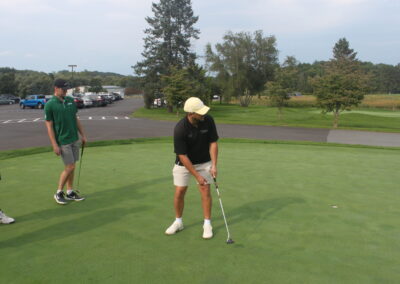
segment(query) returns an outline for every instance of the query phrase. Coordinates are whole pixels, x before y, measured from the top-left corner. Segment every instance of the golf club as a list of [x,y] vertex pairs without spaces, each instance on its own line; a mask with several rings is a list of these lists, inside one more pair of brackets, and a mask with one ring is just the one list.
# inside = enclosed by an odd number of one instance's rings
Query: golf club
[[218,196],[221,209],[227,232],[227,239],[226,243],[229,244],[233,244],[234,242],[232,238],[231,239],[230,234],[228,226],[225,215],[219,190],[217,182],[215,177],[213,177],[214,183],[217,193]]
[[78,177],[77,181],[76,192],[80,193],[79,187],[80,177],[82,166],[82,162],[84,150],[85,144],[82,144],[80,159],[79,166]]

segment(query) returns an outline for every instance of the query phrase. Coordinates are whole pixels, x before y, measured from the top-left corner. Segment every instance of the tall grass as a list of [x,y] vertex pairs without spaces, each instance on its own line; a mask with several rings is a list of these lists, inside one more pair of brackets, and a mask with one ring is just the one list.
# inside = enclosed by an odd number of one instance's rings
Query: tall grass
[[363,108],[378,108],[387,109],[395,111],[396,110],[400,110],[400,94],[388,95],[380,95],[376,94],[378,95],[366,95],[360,107]]

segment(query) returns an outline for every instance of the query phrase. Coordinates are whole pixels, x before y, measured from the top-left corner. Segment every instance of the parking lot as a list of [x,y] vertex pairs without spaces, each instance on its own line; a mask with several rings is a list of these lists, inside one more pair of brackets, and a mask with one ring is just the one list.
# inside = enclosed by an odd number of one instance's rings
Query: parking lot
[[[96,107],[79,109],[78,115],[83,125],[89,141],[150,137],[165,136],[171,135],[173,127],[173,123],[169,122],[161,122],[132,118],[131,115],[135,110],[143,106],[143,99],[139,97],[118,101],[105,107]],[[50,144],[44,122],[44,113],[43,109],[33,109],[29,108],[21,109],[18,104],[0,106],[0,150],[8,150],[31,147],[45,146],[49,146]]]

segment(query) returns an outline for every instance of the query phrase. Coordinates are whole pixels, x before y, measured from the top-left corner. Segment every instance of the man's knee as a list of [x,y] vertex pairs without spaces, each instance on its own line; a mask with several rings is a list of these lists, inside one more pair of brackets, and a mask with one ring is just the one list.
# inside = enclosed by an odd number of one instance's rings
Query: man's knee
[[211,195],[210,186],[208,185],[201,185],[203,186],[199,186],[200,194],[201,192],[202,197],[210,197]]
[[188,187],[180,187],[176,186],[175,189],[175,197],[181,199],[183,199],[185,195],[187,188]]
[[73,172],[75,169],[75,164],[69,164],[65,166],[65,171],[69,173]]

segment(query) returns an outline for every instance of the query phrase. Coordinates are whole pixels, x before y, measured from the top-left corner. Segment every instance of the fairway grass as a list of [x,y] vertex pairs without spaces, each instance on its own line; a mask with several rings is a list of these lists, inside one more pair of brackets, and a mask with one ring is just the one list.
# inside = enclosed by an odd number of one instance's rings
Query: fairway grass
[[0,225],[0,283],[400,283],[400,251],[398,222],[400,197],[398,192],[400,160],[400,149],[341,147],[326,145],[272,144],[225,141],[220,143],[219,168],[218,180],[226,215],[235,244],[226,245],[226,233],[217,198],[213,187],[213,215],[214,239],[202,240],[202,213],[199,194],[193,180],[187,193],[184,218],[185,229],[174,236],[164,236],[164,231],[174,219],[173,203],[172,169],[174,158],[171,138],[158,141],[87,148],[83,160],[80,185],[86,200],[62,206],[55,204],[53,197],[62,163],[51,151],[0,160],[2,179],[0,183],[0,207],[17,221],[11,225]]
[[[233,124],[258,125],[286,126],[295,127],[318,128],[332,128],[333,122],[333,118],[332,114],[322,114],[321,109],[308,107],[302,108],[283,108],[283,117],[279,119],[277,113],[277,108],[257,105],[252,105],[248,107],[241,107],[237,105],[232,105],[212,103],[210,113],[218,123]],[[379,109],[356,109],[356,110],[342,112],[339,119],[339,129],[347,129],[371,131],[386,132],[400,132],[400,112]],[[164,120],[177,121],[183,117],[182,109],[179,114],[173,113],[168,113],[165,108],[155,109],[149,109],[141,108],[134,112],[132,116],[160,120]]]

